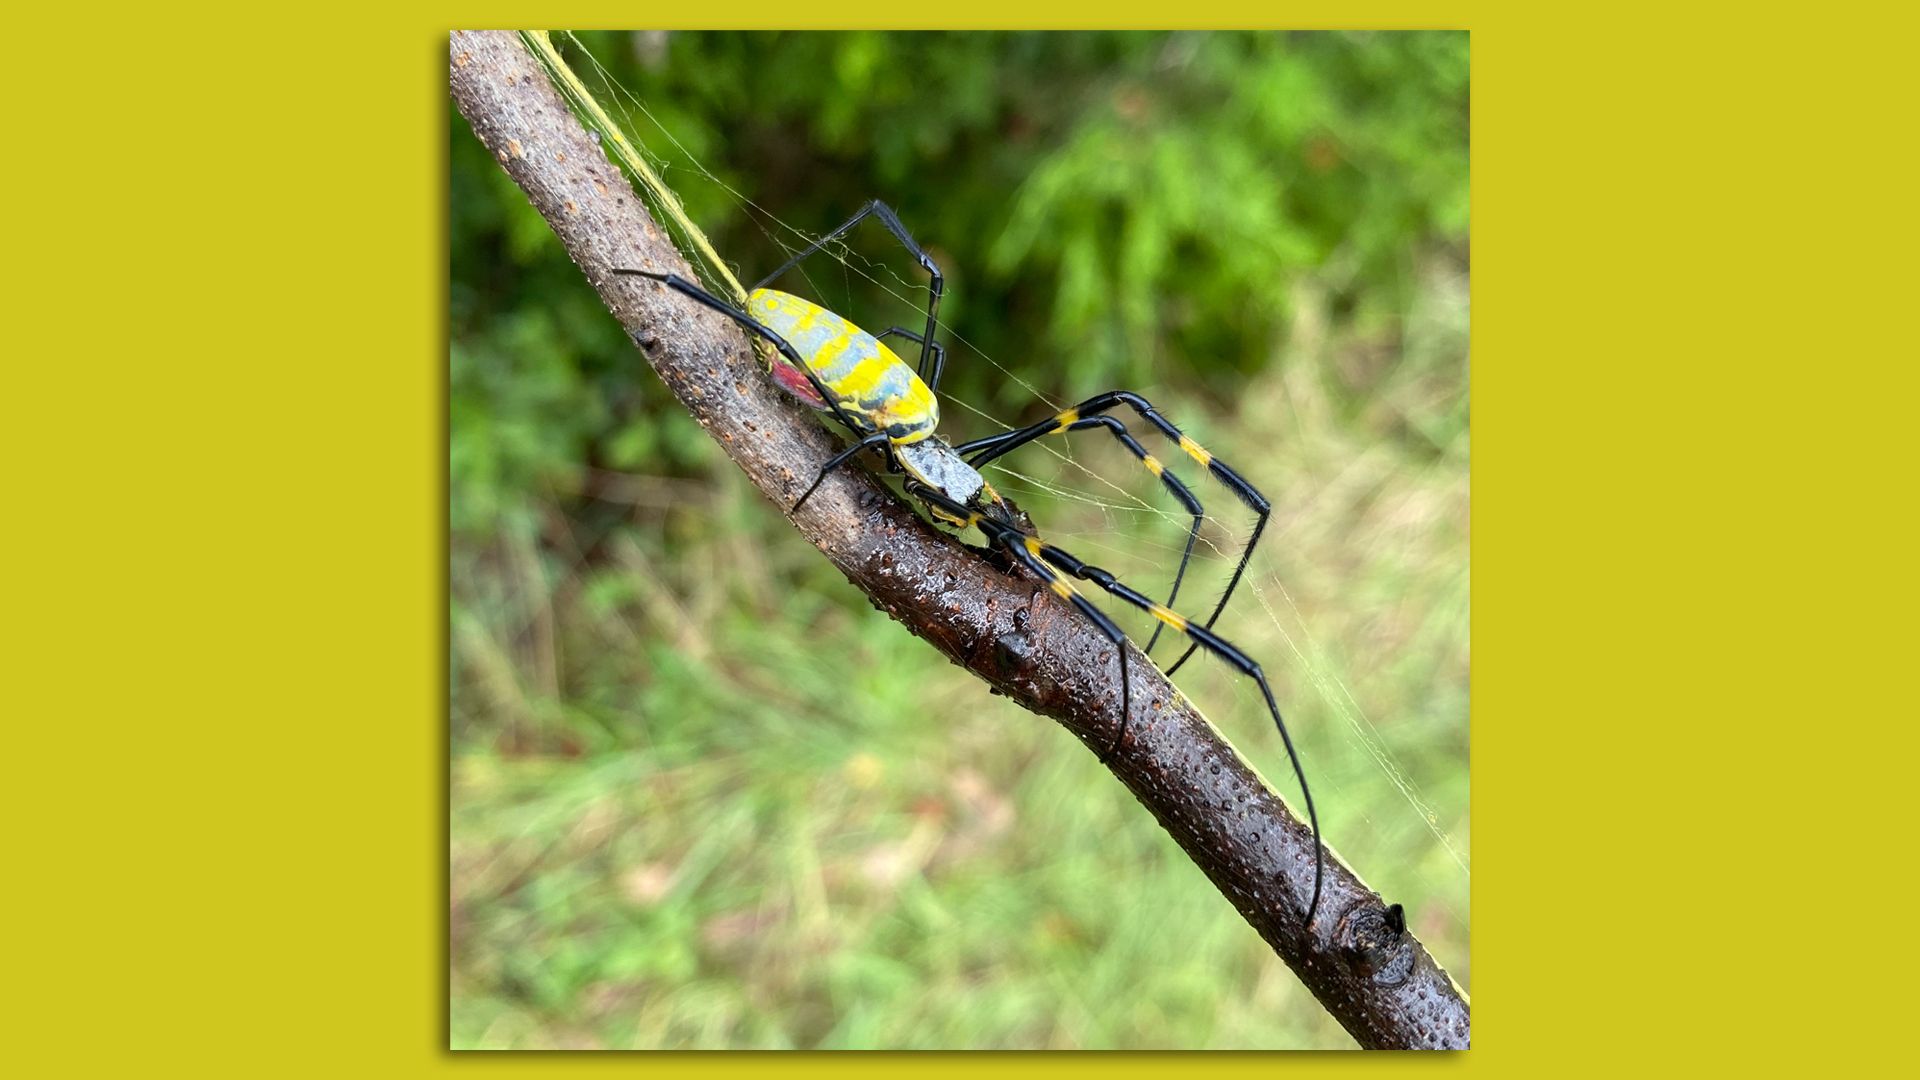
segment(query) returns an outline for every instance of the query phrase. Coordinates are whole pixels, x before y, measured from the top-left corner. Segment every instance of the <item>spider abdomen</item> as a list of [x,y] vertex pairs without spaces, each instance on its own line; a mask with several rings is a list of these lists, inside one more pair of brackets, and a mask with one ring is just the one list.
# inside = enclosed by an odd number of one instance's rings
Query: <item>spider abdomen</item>
[[[872,430],[885,430],[891,442],[902,445],[919,442],[932,434],[938,423],[938,402],[925,382],[881,340],[837,314],[803,298],[771,289],[755,289],[749,297],[747,312],[788,342],[834,397],[840,408],[871,425]],[[782,386],[815,408],[828,408],[799,373],[783,376],[777,363],[775,373]]]

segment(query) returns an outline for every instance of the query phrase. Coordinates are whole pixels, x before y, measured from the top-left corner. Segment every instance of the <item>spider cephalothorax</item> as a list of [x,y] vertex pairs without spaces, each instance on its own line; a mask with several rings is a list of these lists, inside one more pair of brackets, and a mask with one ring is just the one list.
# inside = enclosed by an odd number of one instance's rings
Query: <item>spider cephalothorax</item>
[[[1316,845],[1316,875],[1306,919],[1310,923],[1320,894],[1324,855],[1311,793],[1273,694],[1259,665],[1211,630],[1241,578],[1270,513],[1270,503],[1251,484],[1169,422],[1145,399],[1124,389],[1105,392],[1039,422],[954,446],[935,432],[940,417],[937,393],[946,354],[934,337],[943,285],[942,273],[887,205],[873,200],[835,230],[802,250],[750,290],[744,311],[675,274],[616,268],[615,273],[656,280],[726,315],[771,343],[779,354],[771,369],[777,384],[804,403],[830,415],[856,437],[855,443],[828,459],[791,510],[798,510],[831,471],[868,448],[883,451],[890,470],[905,477],[904,489],[946,525],[978,528],[997,549],[1041,578],[1056,593],[1085,615],[1117,648],[1121,684],[1120,713],[1103,758],[1122,745],[1131,711],[1127,666],[1127,637],[1117,624],[1076,589],[1070,579],[1089,581],[1119,600],[1149,612],[1160,624],[1146,646],[1148,653],[1168,626],[1190,639],[1188,650],[1166,671],[1170,676],[1198,648],[1214,654],[1259,684],[1301,786]],[[1158,603],[1034,534],[978,471],[984,465],[1034,440],[1102,427],[1152,472],[1192,516],[1187,542],[1166,603]],[[796,264],[841,237],[869,216],[876,217],[932,277],[922,333],[895,326],[875,336],[812,301],[766,287]],[[1163,462],[1154,457],[1110,411],[1125,405],[1228,488],[1257,514],[1257,522],[1221,599],[1205,623],[1194,622],[1172,610],[1205,515],[1200,502]],[[919,345],[918,365],[910,366],[884,343],[892,335]]]

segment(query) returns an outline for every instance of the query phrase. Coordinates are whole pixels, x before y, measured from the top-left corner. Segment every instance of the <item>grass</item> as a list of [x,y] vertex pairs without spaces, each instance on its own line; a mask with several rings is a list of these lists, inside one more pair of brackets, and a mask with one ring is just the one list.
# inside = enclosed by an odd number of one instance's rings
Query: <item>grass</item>
[[[1349,1048],[1350,1041],[1132,798],[1063,729],[1008,704],[867,605],[708,444],[692,449],[691,477],[606,476],[581,465],[578,491],[508,492],[536,510],[536,528],[484,537],[456,534],[452,559],[452,1044],[480,1048]],[[1300,743],[1330,843],[1408,917],[1440,962],[1469,987],[1467,749],[1469,574],[1464,282],[1435,273],[1407,325],[1391,342],[1357,333],[1326,340],[1308,294],[1278,363],[1233,403],[1147,386],[1171,416],[1260,485],[1277,505],[1263,553],[1219,628],[1265,664]],[[1165,582],[1183,528],[1041,450],[1007,459],[1024,477],[994,475],[1062,545],[1144,583]],[[1256,694],[1221,665],[1197,661],[1180,672],[1181,686],[1286,794],[1294,786]],[[1165,502],[1131,458],[1098,442],[1074,442],[1073,459],[1157,507]],[[1248,525],[1224,490],[1190,477],[1216,519],[1207,538],[1225,550]],[[1207,611],[1231,564],[1213,556],[1181,597],[1185,611]],[[961,409],[948,410],[955,435],[983,427]],[[1049,498],[1034,482],[1078,494]]]

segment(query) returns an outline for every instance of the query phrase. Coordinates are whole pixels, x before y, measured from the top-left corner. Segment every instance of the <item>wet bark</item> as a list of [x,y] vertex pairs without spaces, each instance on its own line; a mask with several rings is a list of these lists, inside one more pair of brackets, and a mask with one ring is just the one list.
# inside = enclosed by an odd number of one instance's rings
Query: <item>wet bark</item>
[[[1371,1048],[1466,1048],[1470,1038],[1470,1008],[1464,996],[1384,901],[1329,852],[1323,896],[1312,926],[1301,925],[1315,872],[1311,832],[1210,724],[1181,699],[1159,670],[1136,649],[1130,657],[1132,715],[1127,738],[1107,764],[1361,1046]],[[472,130],[529,198],[662,380],[756,486],[784,512],[837,447],[812,414],[777,391],[753,349],[732,322],[649,280],[612,275],[614,266],[694,274],[619,171],[575,117],[515,34],[456,31],[450,38],[451,95]],[[869,471],[849,467],[828,479],[791,523],[880,609],[1018,704],[1057,721],[1094,750],[1106,746],[1119,719],[1119,666],[1112,644],[1038,580],[1007,568],[927,523]]]

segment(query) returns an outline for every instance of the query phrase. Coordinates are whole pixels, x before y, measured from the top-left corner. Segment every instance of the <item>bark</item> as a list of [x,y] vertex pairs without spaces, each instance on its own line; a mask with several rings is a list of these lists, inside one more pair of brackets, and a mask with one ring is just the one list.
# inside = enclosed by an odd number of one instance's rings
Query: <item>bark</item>
[[[1137,648],[1129,659],[1133,708],[1128,737],[1107,764],[1358,1043],[1366,1048],[1466,1048],[1470,1037],[1470,1008],[1460,991],[1389,907],[1329,851],[1320,908],[1312,926],[1301,925],[1315,870],[1311,833],[1222,736],[1180,696]],[[784,512],[838,446],[810,413],[778,392],[750,344],[731,322],[648,280],[612,275],[614,266],[694,273],[514,33],[457,31],[451,35],[450,72],[453,99],[477,136],[526,194],[669,389],[758,488]],[[832,476],[791,521],[873,604],[1008,698],[1059,723],[1093,749],[1110,739],[1119,709],[1118,660],[1110,643],[1048,588],[928,524],[870,472],[849,466]]]

